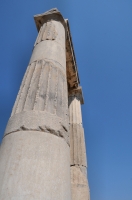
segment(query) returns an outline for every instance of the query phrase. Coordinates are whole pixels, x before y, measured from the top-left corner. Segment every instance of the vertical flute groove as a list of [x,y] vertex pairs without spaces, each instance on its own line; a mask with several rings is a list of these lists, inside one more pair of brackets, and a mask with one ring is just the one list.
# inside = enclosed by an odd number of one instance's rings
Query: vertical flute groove
[[38,84],[36,90],[36,94],[34,99],[36,99],[34,101],[33,110],[35,110],[37,103],[39,99],[38,100],[39,96],[40,84],[41,75],[42,73],[41,74],[42,70],[42,61],[40,61],[39,64],[41,66],[37,66],[40,67],[40,71],[39,69],[40,73],[39,71],[40,75],[39,73]]
[[56,115],[57,107],[57,92],[58,84],[58,80],[59,70],[57,68],[57,75],[56,82],[55,95],[55,104],[54,105],[55,113]]
[[[48,93],[49,93],[49,83],[50,83],[50,76],[51,76],[51,66],[49,65],[48,84],[47,83],[46,100],[45,100],[45,107],[44,108],[45,111],[47,109],[48,99],[49,98]],[[49,63],[48,63],[49,64]]]
[[20,100],[23,88],[28,75],[29,69],[29,67],[28,67],[25,74],[23,79],[22,82],[21,86],[18,93],[17,98],[15,102],[15,104],[13,108],[11,116],[13,116],[16,112],[18,107],[19,101]]
[[35,62],[35,67],[34,65],[32,76],[30,80],[30,81],[27,92],[25,100],[23,107],[23,110],[26,110],[26,105],[28,97],[31,87],[31,85],[35,72],[37,62]]

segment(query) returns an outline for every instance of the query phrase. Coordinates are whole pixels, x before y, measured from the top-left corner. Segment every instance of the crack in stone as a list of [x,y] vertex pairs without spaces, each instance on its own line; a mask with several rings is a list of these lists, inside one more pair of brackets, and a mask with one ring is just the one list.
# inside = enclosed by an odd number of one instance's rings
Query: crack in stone
[[87,167],[82,165],[78,165],[74,164],[76,165],[70,165],[71,169],[72,167],[79,168],[82,173],[86,178],[87,176]]
[[64,139],[68,145],[69,147],[70,145],[69,138],[67,134],[68,132],[68,131],[64,125],[60,125],[62,126],[62,129],[58,130],[53,129],[48,126],[44,125],[45,126],[38,126],[37,128],[31,129],[33,128],[28,128],[23,125],[21,127],[4,135],[3,139],[6,135],[12,134],[10,133],[14,133],[20,131],[36,131],[45,132],[55,135]]

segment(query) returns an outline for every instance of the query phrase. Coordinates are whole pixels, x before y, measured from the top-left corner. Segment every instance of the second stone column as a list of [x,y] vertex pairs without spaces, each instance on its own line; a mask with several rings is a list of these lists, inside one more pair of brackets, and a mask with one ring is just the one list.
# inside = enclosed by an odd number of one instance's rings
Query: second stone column
[[81,104],[82,103],[83,103],[82,91],[81,87],[77,87],[79,88],[69,91],[69,109],[70,129],[70,156],[71,162],[70,160],[71,168],[71,178],[72,196],[72,200],[90,200],[89,185],[88,186],[87,173],[87,163],[86,156],[85,141],[84,132],[82,124]]

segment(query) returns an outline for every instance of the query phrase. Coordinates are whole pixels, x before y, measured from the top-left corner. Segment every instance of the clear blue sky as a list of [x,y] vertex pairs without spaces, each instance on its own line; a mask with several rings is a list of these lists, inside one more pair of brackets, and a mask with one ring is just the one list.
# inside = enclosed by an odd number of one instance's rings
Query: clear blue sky
[[55,0],[0,0],[0,25],[1,29],[0,34],[0,108],[0,142],[9,117],[23,76],[29,61],[37,33],[36,27],[33,19],[33,15],[44,12],[56,6],[61,11],[65,18],[69,19],[74,46],[77,61],[81,84],[83,88],[85,103],[82,109],[83,113],[83,122],[85,130],[88,164],[88,174],[91,193],[91,200],[132,200],[132,0]]

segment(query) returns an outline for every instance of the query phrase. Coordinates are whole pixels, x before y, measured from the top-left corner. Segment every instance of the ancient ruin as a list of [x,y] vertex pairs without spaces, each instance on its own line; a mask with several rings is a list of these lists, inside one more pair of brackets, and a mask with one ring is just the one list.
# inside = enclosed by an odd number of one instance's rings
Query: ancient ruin
[[81,105],[83,102],[82,88],[80,86],[79,77],[77,67],[68,20],[64,18],[57,9],[53,9],[41,14],[34,16],[35,22],[39,33],[35,43],[31,58],[24,77],[9,120],[5,131],[0,151],[0,200],[86,200],[90,200],[89,187],[87,177],[87,167],[84,132],[82,124]]

